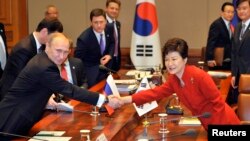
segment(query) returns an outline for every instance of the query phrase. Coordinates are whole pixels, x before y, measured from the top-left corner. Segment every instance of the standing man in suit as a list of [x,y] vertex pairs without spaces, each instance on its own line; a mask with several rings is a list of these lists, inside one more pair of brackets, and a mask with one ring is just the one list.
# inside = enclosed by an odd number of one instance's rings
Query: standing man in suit
[[50,33],[57,32],[61,32],[63,31],[63,27],[60,21],[56,20],[47,20],[43,19],[38,25],[35,31],[17,43],[12,49],[10,54],[4,71],[2,77],[0,81],[0,101],[4,96],[12,85],[18,75],[28,62],[30,59],[42,50],[44,50],[45,46],[44,45],[47,41],[48,36]]
[[[232,75],[231,84],[233,88],[237,89],[241,73],[242,74],[249,74],[250,72],[250,54],[249,56],[250,50],[250,24],[249,26],[250,20],[250,0],[238,0],[236,4],[238,17],[240,18],[241,22],[238,23],[235,29],[233,40],[232,51]],[[234,103],[237,103],[238,91],[238,89],[237,92],[237,96],[235,93],[234,98]]]
[[0,22],[0,79],[1,79],[3,71],[5,67],[8,56],[8,51],[6,42],[6,38],[4,24]]
[[[206,58],[207,64],[210,70],[231,70],[231,51],[232,45],[231,41],[232,35],[231,25],[230,23],[233,18],[234,14],[234,7],[232,3],[230,2],[224,2],[221,8],[221,17],[217,19],[212,23],[210,27],[207,41],[206,52]],[[223,62],[221,65],[216,63],[215,56],[215,49],[218,48],[223,48],[224,50],[223,54],[224,54],[223,58]]]
[[102,9],[96,8],[98,9],[93,9],[90,14],[91,26],[81,33],[81,34],[77,39],[77,46],[74,53],[74,56],[81,59],[84,65],[85,70],[88,84],[89,88],[90,87],[94,85],[108,76],[107,72],[99,69],[99,65],[104,65],[109,68],[111,68],[112,64],[111,60],[114,53],[114,44],[115,44],[113,36],[113,27],[106,24],[107,23],[106,18],[106,14],[104,10]]
[[113,25],[114,31],[115,46],[114,50],[114,54],[112,60],[112,70],[118,71],[120,69],[121,65],[121,57],[120,40],[120,32],[121,24],[117,19],[119,15],[121,5],[121,1],[119,0],[107,0],[106,3],[106,15],[107,21],[108,23]]
[[[106,97],[102,94],[96,92],[92,92],[85,89],[72,84],[60,77],[60,73],[58,68],[65,60],[67,58],[70,51],[69,46],[69,40],[64,34],[60,33],[52,33],[49,38],[48,42],[46,43],[46,47],[45,52],[38,54],[32,58],[18,76],[8,93],[0,103],[0,131],[14,134],[18,134],[25,135],[36,122],[40,120],[43,114],[44,108],[48,100],[52,93],[60,93],[64,95],[80,101],[100,107],[106,102],[112,107],[115,108],[122,106],[120,102],[113,96]],[[10,140],[8,137],[2,136],[0,135],[1,140]]]

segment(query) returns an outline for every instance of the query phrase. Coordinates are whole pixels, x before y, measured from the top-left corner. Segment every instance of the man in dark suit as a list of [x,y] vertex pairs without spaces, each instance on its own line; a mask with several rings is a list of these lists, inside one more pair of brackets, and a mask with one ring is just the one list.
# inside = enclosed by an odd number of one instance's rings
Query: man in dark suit
[[[221,8],[221,17],[217,19],[212,23],[210,27],[207,41],[206,52],[206,61],[208,66],[210,70],[230,70],[231,68],[231,44],[232,33],[230,23],[233,18],[234,14],[234,8],[233,4],[229,2],[224,2]],[[216,48],[224,48],[224,52],[221,52],[224,54],[223,59],[223,63],[221,64],[216,64],[219,62],[216,62],[215,57],[215,52]]]
[[[60,77],[60,73],[58,67],[64,62],[68,55],[70,51],[69,46],[69,40],[64,34],[60,33],[52,33],[49,38],[45,51],[39,54],[32,58],[18,76],[8,93],[0,103],[0,131],[15,134],[26,134],[33,125],[41,118],[43,114],[44,108],[48,100],[52,93],[59,93],[77,100],[101,107],[104,103],[109,101],[109,106],[116,108],[121,106],[117,98],[111,96],[107,97],[103,95],[96,92],[92,92],[85,89],[72,84]],[[1,140],[8,140],[9,138],[0,135]]]
[[121,57],[120,40],[120,32],[121,24],[117,19],[119,15],[121,5],[121,1],[119,0],[107,0],[106,3],[106,14],[107,22],[112,25],[113,25],[114,31],[113,35],[114,35],[115,42],[114,53],[112,60],[112,70],[118,71],[120,69],[121,65]]
[[[250,50],[250,24],[249,26],[250,20],[250,0],[238,0],[236,4],[237,8],[237,14],[241,21],[237,25],[235,29],[233,40],[232,51],[232,75],[231,84],[233,88],[237,89],[239,81],[239,79],[241,74],[246,74],[250,73],[250,54],[249,56]],[[235,98],[233,102],[237,104],[238,90],[237,92],[237,96],[235,93],[233,97]]]
[[106,28],[106,16],[105,12],[101,9],[97,8],[98,9],[93,9],[90,14],[91,26],[81,33],[77,40],[77,46],[74,53],[74,56],[81,59],[84,65],[85,70],[88,84],[89,88],[90,87],[94,85],[108,76],[107,72],[99,69],[99,65],[104,65],[109,68],[110,68],[112,64],[111,60],[114,53],[114,44],[113,31],[113,27],[107,26]]
[[31,34],[20,41],[13,47],[10,54],[3,73],[2,77],[0,81],[0,100],[2,99],[9,89],[18,75],[32,57],[36,55],[39,51],[44,49],[44,44],[47,42],[48,34],[55,32],[61,32],[63,31],[63,27],[60,21],[56,20],[47,20],[43,19],[38,25],[35,31]]
[[[60,68],[63,67],[64,67],[67,75],[67,79],[63,78],[72,84],[79,86],[79,87],[87,89],[88,87],[86,76],[86,75],[82,61],[78,58],[77,58],[70,56],[64,61],[64,62],[62,66],[58,66],[61,74],[62,69]],[[67,102],[69,99],[60,94],[53,94],[50,98],[47,104],[46,109],[56,109],[57,106],[59,102]],[[73,42],[71,42],[70,47],[70,53],[72,50],[73,46]],[[61,75],[62,77],[62,74]]]
[[5,33],[4,24],[0,22],[0,80],[4,69],[4,67],[5,67],[8,56],[8,53],[6,41],[6,37]]

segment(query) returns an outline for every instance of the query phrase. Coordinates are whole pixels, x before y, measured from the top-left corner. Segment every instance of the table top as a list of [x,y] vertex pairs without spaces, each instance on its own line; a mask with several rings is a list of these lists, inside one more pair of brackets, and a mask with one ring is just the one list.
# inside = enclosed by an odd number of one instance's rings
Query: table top
[[[64,136],[72,137],[70,141],[77,141],[81,140],[80,130],[90,130],[90,139],[95,140],[101,135],[105,136],[107,140],[111,141],[120,141],[121,139],[130,141],[139,139],[145,129],[142,123],[146,118],[143,116],[138,116],[132,104],[125,105],[119,109],[115,110],[114,114],[110,116],[106,113],[102,113],[98,116],[93,116],[89,113],[79,112],[80,111],[92,112],[94,106],[74,100],[70,100],[69,103],[74,106],[74,110],[80,110],[71,112],[73,113],[64,112],[46,111],[42,119],[33,126],[28,135],[31,137],[35,135],[40,131],[65,131]],[[192,127],[188,126],[180,126],[175,122],[168,122],[167,127],[170,132],[165,136],[174,136],[176,137],[167,137],[168,140],[182,140],[203,141],[207,140],[207,134],[203,127],[199,126]],[[158,102],[159,106],[155,109],[148,113],[147,119],[150,121],[159,121],[158,113],[165,113],[165,106],[168,101],[168,97]],[[154,139],[161,139],[162,135],[158,133],[161,124],[154,124],[147,127],[148,134],[146,134]],[[102,81],[96,85],[89,90],[101,92],[105,84],[105,81]],[[189,129],[194,129],[197,133],[197,135],[191,136],[180,135],[176,136],[176,134],[179,134],[184,132]],[[184,106],[184,116],[192,114]],[[168,115],[167,118],[175,118],[181,115]],[[24,141],[28,139],[21,138],[14,141]]]

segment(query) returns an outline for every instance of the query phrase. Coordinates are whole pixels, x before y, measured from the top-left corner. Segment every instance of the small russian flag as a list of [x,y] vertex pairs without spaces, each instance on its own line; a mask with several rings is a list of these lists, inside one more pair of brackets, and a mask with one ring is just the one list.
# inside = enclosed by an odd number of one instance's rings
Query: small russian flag
[[[113,78],[111,74],[110,74],[107,79],[106,82],[103,93],[107,96],[112,95],[114,95],[120,97],[118,90],[116,86]],[[108,105],[105,105],[105,107],[107,110],[109,115],[113,114],[114,113],[114,109]]]

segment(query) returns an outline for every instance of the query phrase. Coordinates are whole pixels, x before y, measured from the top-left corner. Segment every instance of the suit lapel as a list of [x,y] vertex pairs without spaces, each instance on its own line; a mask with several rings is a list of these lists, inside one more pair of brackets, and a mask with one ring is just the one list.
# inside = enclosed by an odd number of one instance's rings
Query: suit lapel
[[75,68],[76,70],[75,65],[76,64],[72,63],[74,62],[69,59],[69,63],[71,71],[71,73],[73,84],[77,85],[77,81],[76,72]]
[[[239,46],[239,51],[240,49],[241,48],[243,43],[244,43],[246,37],[248,37],[250,33],[249,30],[250,27],[249,26],[250,24],[249,24],[245,31],[243,35],[242,40],[236,39],[239,40],[240,45]],[[240,29],[238,35],[239,33],[239,36],[236,37],[239,37],[240,35],[240,33],[242,27],[240,23]]]
[[222,18],[220,18],[220,21],[223,26],[223,29],[225,33],[226,33],[228,38],[230,39],[229,31],[226,24]]
[[[95,29],[91,28],[91,34],[89,35],[91,35],[90,39],[93,39],[93,42],[97,44],[93,46],[96,46],[97,48],[97,49],[101,55],[101,50],[98,38],[95,34],[93,30]],[[99,35],[99,34],[98,33],[98,35]]]

